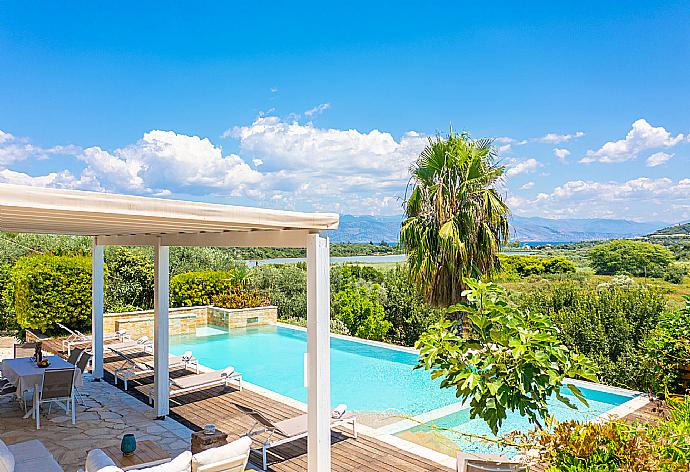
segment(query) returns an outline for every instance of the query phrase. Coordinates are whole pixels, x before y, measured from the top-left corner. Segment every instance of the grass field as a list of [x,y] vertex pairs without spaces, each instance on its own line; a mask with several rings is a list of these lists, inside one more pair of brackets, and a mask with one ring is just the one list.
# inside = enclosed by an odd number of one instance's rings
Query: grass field
[[[575,262],[577,273],[560,276],[533,276],[516,280],[503,280],[499,279],[496,281],[511,292],[520,293],[527,292],[542,284],[547,284],[551,281],[562,279],[578,280],[593,286],[613,280],[613,276],[601,275],[595,275],[582,251],[550,249],[550,250],[537,251],[535,255],[547,257],[562,256]],[[637,283],[657,287],[668,295],[669,308],[675,309],[684,306],[683,297],[690,295],[690,277],[685,277],[683,284],[672,284],[661,279],[638,277],[632,277]],[[352,265],[361,265],[370,266],[382,271],[388,271],[400,263],[385,262],[387,263],[358,263]],[[690,261],[681,263],[690,266]]]

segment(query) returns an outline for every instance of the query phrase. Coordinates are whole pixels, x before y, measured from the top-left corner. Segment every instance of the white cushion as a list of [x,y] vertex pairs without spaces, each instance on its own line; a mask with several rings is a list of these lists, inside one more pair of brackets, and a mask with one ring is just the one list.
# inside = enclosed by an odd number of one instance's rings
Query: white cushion
[[121,468],[118,468],[109,456],[99,449],[92,449],[87,455],[85,467],[86,472],[122,472]]
[[15,444],[6,447],[13,456],[14,462],[14,472],[33,472],[37,471],[48,472],[62,472],[63,470],[55,460],[49,450],[45,447],[41,441],[35,439]]
[[39,471],[44,472],[64,472],[63,470],[53,457],[35,457],[22,462],[17,462],[15,466],[14,472],[35,472]]
[[138,472],[191,472],[191,467],[192,453],[189,451],[185,451],[170,462],[147,468],[137,469]]
[[8,448],[15,458],[15,464],[26,460],[41,457],[45,457],[52,458],[52,455],[40,440],[35,439],[10,445]]
[[10,451],[7,446],[4,442],[0,440],[0,472],[13,472],[15,465],[15,460],[13,455]]
[[243,437],[232,442],[222,446],[209,449],[198,453],[193,456],[192,461],[195,468],[206,465],[210,465],[232,458],[249,454],[248,453],[252,442],[249,437]]

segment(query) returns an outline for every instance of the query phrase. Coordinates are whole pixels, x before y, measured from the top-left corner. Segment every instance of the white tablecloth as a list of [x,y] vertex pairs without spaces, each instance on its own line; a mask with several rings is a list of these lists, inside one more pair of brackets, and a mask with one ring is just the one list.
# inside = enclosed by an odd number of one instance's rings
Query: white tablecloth
[[[19,358],[15,359],[3,359],[1,368],[3,376],[16,386],[18,397],[24,391],[31,390],[37,385],[41,388],[43,379],[43,372],[47,369],[38,367],[30,358]],[[75,368],[75,366],[58,356],[45,356],[50,362],[48,369]],[[76,369],[74,385],[77,387],[83,386],[83,377],[80,369]]]

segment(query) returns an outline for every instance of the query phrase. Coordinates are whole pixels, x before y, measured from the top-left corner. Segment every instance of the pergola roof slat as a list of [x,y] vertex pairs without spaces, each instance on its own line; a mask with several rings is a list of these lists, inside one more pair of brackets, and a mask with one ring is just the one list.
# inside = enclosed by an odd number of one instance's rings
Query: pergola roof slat
[[339,219],[336,213],[306,213],[154,198],[59,189],[51,189],[4,184],[0,184],[0,231],[103,236],[196,233],[219,233],[223,232],[304,230],[315,232],[337,228]]

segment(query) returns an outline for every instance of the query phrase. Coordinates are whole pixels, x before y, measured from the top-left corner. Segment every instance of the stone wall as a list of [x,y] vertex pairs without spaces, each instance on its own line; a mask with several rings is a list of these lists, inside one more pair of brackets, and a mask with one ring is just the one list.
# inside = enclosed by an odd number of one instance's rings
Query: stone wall
[[[169,335],[195,334],[197,328],[208,326],[215,326],[225,328],[232,328],[270,324],[275,324],[277,320],[277,308],[272,306],[242,309],[228,309],[210,306],[203,306],[199,307],[187,307],[171,308],[169,312]],[[104,315],[104,333],[113,333],[120,330],[127,330],[132,339],[137,339],[143,336],[153,337],[154,316],[152,310],[120,313],[109,313]]]
[[210,325],[231,328],[259,325],[277,324],[277,308],[274,306],[238,309],[229,309],[209,306],[207,314],[207,324]]

